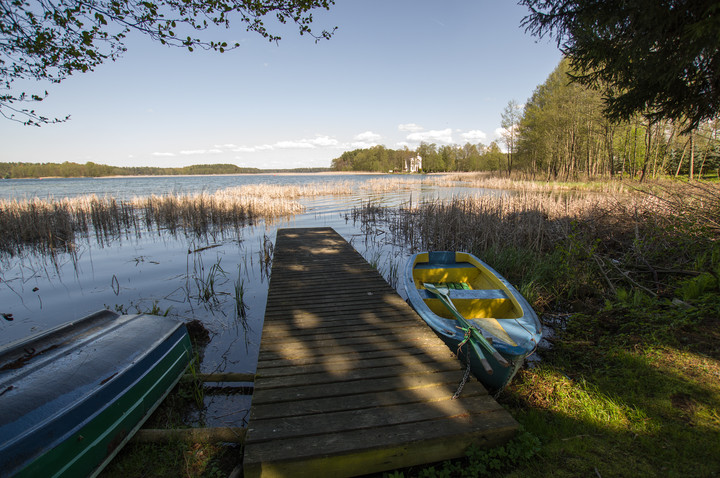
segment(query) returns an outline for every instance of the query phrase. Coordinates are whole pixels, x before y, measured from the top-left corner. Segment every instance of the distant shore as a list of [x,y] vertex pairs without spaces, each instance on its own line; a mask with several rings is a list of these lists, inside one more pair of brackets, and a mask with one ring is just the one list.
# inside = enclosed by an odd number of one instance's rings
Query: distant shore
[[113,179],[122,178],[150,178],[155,177],[159,178],[180,177],[193,177],[244,176],[272,175],[275,176],[306,176],[361,175],[378,175],[395,174],[402,175],[411,173],[391,173],[352,171],[326,171],[324,172],[269,172],[247,173],[189,174],[159,174],[155,175],[151,174],[123,175],[91,176],[49,176],[35,177],[13,178],[3,178],[6,179],[22,179],[35,180],[58,179],[105,179],[109,178]]

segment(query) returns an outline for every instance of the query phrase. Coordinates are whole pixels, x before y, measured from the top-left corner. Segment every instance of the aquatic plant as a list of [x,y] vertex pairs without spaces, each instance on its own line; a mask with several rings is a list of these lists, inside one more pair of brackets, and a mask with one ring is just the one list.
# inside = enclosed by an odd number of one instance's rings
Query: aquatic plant
[[73,251],[77,239],[93,236],[101,246],[125,235],[139,236],[144,232],[155,230],[199,236],[207,234],[221,235],[234,228],[242,227],[258,220],[289,216],[302,212],[305,207],[291,198],[306,194],[313,195],[334,190],[329,186],[313,189],[299,190],[294,186],[277,186],[270,191],[260,188],[232,188],[212,194],[205,193],[169,195],[144,197],[123,201],[110,197],[101,198],[94,195],[62,199],[0,200],[0,253],[15,255],[29,247],[43,254]]
[[260,249],[258,252],[260,261],[261,281],[265,276],[269,280],[271,272],[272,266],[272,262],[274,251],[274,246],[271,239],[264,233],[261,242]]

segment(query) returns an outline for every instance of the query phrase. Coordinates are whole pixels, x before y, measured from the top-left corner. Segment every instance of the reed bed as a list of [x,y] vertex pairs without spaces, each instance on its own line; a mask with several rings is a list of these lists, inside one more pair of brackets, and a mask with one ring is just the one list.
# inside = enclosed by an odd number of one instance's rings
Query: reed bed
[[387,223],[393,235],[414,249],[433,250],[478,250],[502,246],[522,247],[537,252],[545,250],[561,238],[567,237],[578,218],[590,218],[617,207],[617,203],[609,198],[599,201],[595,198],[574,199],[566,196],[550,196],[541,194],[523,193],[516,195],[500,196],[456,197],[449,201],[436,200],[425,202],[414,208],[383,209],[369,204],[354,210],[353,218],[364,223],[383,222]]
[[309,197],[339,195],[347,195],[351,194],[355,188],[355,183],[348,181],[330,181],[332,182],[313,183],[302,185],[279,185],[257,184],[232,187],[218,192],[218,194],[223,195],[246,197],[278,198],[283,198],[296,199],[302,197]]
[[574,182],[560,181],[541,181],[516,177],[499,176],[495,174],[486,172],[478,173],[455,173],[436,177],[433,183],[439,186],[456,187],[460,183],[467,187],[534,192],[544,192],[555,193],[575,191],[608,193],[614,195],[626,193],[635,189],[627,183],[619,181]]
[[[271,191],[254,188],[235,188],[211,194],[205,193],[182,195],[149,196],[123,201],[110,197],[87,196],[57,200],[0,200],[0,253],[15,255],[30,247],[42,254],[52,254],[73,250],[77,238],[94,236],[101,244],[123,235],[141,235],[143,231],[155,230],[197,235],[222,233],[226,228],[241,227],[261,219],[269,219],[289,216],[303,212],[304,207],[292,198],[298,193],[296,188],[290,187],[287,194],[282,194],[283,187],[275,187]],[[299,191],[308,194],[316,194],[320,189]]]
[[424,180],[423,178],[402,176],[401,177],[381,178],[372,179],[365,182],[361,185],[361,189],[375,193],[392,192],[412,187],[422,183]]
[[239,194],[235,191],[222,190],[214,194],[203,193],[188,195],[179,195],[153,196],[142,198],[134,198],[130,203],[148,228],[166,229],[173,233],[180,231],[200,234],[230,226],[242,226],[262,218],[267,219],[292,215],[303,211],[304,207],[297,202],[285,197],[265,197],[249,194]]
[[[719,236],[714,229],[720,215],[720,201],[697,197],[693,200],[675,190],[671,194],[597,195],[576,196],[523,192],[514,195],[455,198],[451,200],[424,202],[413,208],[382,208],[369,204],[353,210],[353,217],[368,235],[379,228],[389,231],[388,241],[398,245],[407,245],[412,250],[460,250],[472,252],[492,264],[504,275],[526,289],[521,292],[547,305],[561,296],[572,297],[597,296],[604,292],[615,294],[621,289],[639,290],[646,295],[657,297],[665,293],[673,280],[693,272],[698,254],[712,250]],[[538,282],[545,284],[543,291],[532,291]]]

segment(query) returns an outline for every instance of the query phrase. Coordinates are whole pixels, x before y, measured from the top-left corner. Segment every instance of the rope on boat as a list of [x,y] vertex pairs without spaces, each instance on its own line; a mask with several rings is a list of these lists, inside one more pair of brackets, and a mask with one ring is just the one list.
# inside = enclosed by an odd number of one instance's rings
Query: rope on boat
[[464,339],[458,344],[458,347],[456,352],[456,356],[460,358],[461,348],[461,347],[467,343],[472,337],[472,329],[475,328],[471,326],[466,328],[457,326],[457,328],[464,331],[465,333]]

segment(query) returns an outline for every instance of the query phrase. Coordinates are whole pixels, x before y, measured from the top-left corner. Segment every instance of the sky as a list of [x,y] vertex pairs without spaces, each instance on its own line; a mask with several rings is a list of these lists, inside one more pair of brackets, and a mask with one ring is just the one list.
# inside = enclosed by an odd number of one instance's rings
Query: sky
[[42,115],[54,117],[72,116],[68,122],[34,128],[0,118],[0,162],[91,162],[120,166],[180,167],[195,164],[229,163],[244,167],[273,169],[282,168],[327,167],[345,151],[381,144],[392,149],[415,148],[422,142],[438,144],[488,143],[499,139],[502,111],[511,99],[523,104],[559,63],[561,55],[553,41],[533,38],[520,26],[527,9],[507,0],[338,0],[330,10],[314,12],[313,31],[338,27],[332,39],[315,42],[312,37],[299,35],[294,27],[279,28],[283,40],[273,44],[236,22],[220,35],[241,47],[224,53],[166,47],[138,34],[127,39],[127,51],[119,60],[101,65],[94,71],[73,76],[58,85],[32,83],[32,91],[49,91],[49,97],[35,107]]

